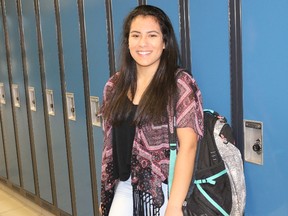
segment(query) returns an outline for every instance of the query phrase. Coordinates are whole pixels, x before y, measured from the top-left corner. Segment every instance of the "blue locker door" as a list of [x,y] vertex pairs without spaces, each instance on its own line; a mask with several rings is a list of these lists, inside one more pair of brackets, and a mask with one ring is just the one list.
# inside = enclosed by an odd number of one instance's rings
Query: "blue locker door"
[[119,54],[121,47],[120,48],[122,29],[124,19],[132,9],[138,5],[138,1],[136,0],[123,0],[121,1],[110,1],[114,3],[112,3],[112,16],[113,26],[114,44],[114,48],[115,48],[114,52],[116,65],[116,70],[118,69],[119,65],[119,58],[120,52]]
[[[1,72],[0,73],[0,88],[2,88],[0,91],[0,136],[0,177],[3,177],[7,179],[6,165],[5,154],[5,150],[3,132],[3,123],[2,118],[3,120],[2,114],[3,116],[2,109],[3,105],[7,104],[6,103],[4,88],[7,83],[4,83],[4,78]],[[1,59],[3,54],[5,54],[5,48],[4,32],[2,26],[2,22],[0,25],[0,59]],[[0,60],[0,71],[2,71],[2,70],[6,64],[4,64],[5,60],[5,55],[3,60]],[[0,14],[0,22],[2,21],[1,12]],[[7,68],[5,71],[7,72]]]
[[[59,64],[57,41],[56,22],[54,7],[54,1],[40,0],[39,3],[40,19],[43,53],[43,69],[45,74],[46,84],[46,88],[52,92],[54,112],[49,114],[50,132],[50,138],[52,147],[52,151],[54,168],[57,203],[58,208],[72,215],[72,204],[70,186],[67,152],[69,151],[66,147],[65,131],[63,111],[63,107],[61,91],[61,86]],[[51,104],[47,105],[51,107]]]
[[[28,87],[33,88],[29,90],[29,101],[35,99],[35,109],[33,109],[33,104],[30,105],[32,109],[27,112],[31,112],[32,124],[32,128],[29,129],[33,131],[33,138],[37,168],[39,190],[39,194],[40,198],[50,203],[53,203],[52,197],[51,176],[49,163],[46,131],[45,124],[43,105],[42,89],[39,62],[36,26],[36,22],[34,10],[34,0],[22,0],[22,12],[23,26],[25,53],[26,57],[25,61],[26,66],[28,82]],[[23,176],[28,174],[23,173]]]
[[[103,89],[105,84],[109,77],[109,72],[108,48],[107,43],[103,43],[108,40],[106,25],[106,11],[105,2],[103,1],[85,0],[85,15],[86,29],[87,51],[88,67],[89,71],[90,91],[91,96],[95,96],[99,98],[101,104],[103,93]],[[93,125],[94,148],[95,152],[96,169],[97,183],[97,188],[98,200],[100,200],[101,178],[101,163],[103,143],[103,138],[102,127],[96,126],[98,125]],[[95,115],[94,109],[90,115]]]
[[69,93],[67,101],[67,115],[69,119],[69,135],[71,147],[71,152],[73,171],[77,215],[93,215],[93,202],[91,184],[92,186],[91,177],[89,159],[88,144],[87,131],[85,110],[84,89],[81,55],[81,49],[77,0],[72,1],[59,1],[60,5],[61,28],[62,32],[62,39],[63,53],[64,67],[66,86],[66,93]]
[[[2,121],[0,124],[0,176],[5,178],[7,178],[6,162],[5,157],[5,152],[4,139],[2,131],[3,131],[2,128]],[[1,119],[3,118],[1,117],[0,117]],[[2,115],[1,113],[0,116]]]
[[204,107],[216,110],[230,121],[230,79],[229,46],[229,28],[228,1],[199,0],[192,0],[190,3],[190,26],[191,48],[192,72],[196,79],[202,92]]
[[288,74],[288,1],[284,0],[274,1],[267,0],[257,1],[242,0],[242,21],[243,67],[244,113],[245,119],[263,122],[263,165],[258,165],[246,162],[245,167],[247,190],[247,206],[245,215],[250,216],[261,216],[288,215],[288,188],[286,184],[288,173],[287,153],[288,149],[287,140],[287,128],[288,116],[285,111],[288,106],[288,90],[287,86]]
[[[5,99],[5,104],[1,104],[1,118],[3,147],[2,148],[3,154],[5,149],[6,156],[5,154],[7,165],[8,170],[5,169],[4,164],[1,165],[1,174],[0,172],[1,177],[7,179],[8,177],[10,181],[17,185],[20,185],[17,158],[15,159],[14,155],[16,155],[16,148],[15,135],[12,116],[11,97],[9,83],[7,64],[6,57],[5,38],[4,33],[5,35],[3,24],[2,13],[0,13],[0,81],[3,85],[3,89],[5,96],[4,101]],[[4,162],[4,154],[0,161]],[[5,174],[9,170],[8,176]]]
[[[32,162],[31,155],[31,151],[29,135],[26,100],[24,81],[21,52],[19,33],[18,24],[18,19],[16,1],[5,1],[6,5],[7,27],[9,38],[10,57],[8,66],[11,70],[12,84],[12,88],[15,94],[11,94],[14,98],[18,97],[19,100],[15,103],[15,99],[13,104],[15,112],[14,122],[17,127],[16,129],[17,133],[16,134],[18,142],[18,154],[13,153],[11,160],[17,161],[17,156],[21,167],[20,171],[22,172],[22,187],[28,191],[34,193],[35,191]],[[9,131],[6,136],[16,136],[13,134]],[[15,95],[20,94],[17,96]]]
[[177,0],[169,1],[169,4],[167,4],[167,1],[163,0],[147,0],[147,4],[156,6],[163,10],[169,17],[173,26],[176,37],[178,41],[179,47],[180,50],[180,25],[179,20],[180,22],[179,15],[180,17],[179,10],[179,1]]

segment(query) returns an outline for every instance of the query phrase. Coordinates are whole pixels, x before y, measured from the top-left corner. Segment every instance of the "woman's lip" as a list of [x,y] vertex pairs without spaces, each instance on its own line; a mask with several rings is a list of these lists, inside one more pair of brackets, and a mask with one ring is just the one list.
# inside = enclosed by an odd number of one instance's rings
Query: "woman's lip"
[[146,55],[151,53],[151,51],[137,51],[137,53],[142,55]]

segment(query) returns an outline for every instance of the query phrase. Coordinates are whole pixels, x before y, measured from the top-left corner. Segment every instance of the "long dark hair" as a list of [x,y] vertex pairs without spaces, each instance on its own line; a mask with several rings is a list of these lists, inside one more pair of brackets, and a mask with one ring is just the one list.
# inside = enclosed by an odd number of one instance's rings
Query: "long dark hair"
[[149,121],[159,121],[160,119],[166,112],[167,103],[170,101],[171,97],[176,90],[176,83],[175,74],[180,64],[179,50],[173,27],[169,18],[161,9],[150,5],[141,5],[132,10],[126,18],[123,25],[121,53],[121,61],[119,77],[111,99],[105,106],[103,113],[104,118],[108,119],[115,123],[119,122],[127,117],[131,108],[127,104],[127,95],[130,90],[133,101],[137,87],[137,82],[136,63],[129,52],[128,45],[129,34],[132,21],[138,16],[153,16],[158,23],[159,23],[165,45],[165,49],[164,49],[160,59],[160,63],[156,72],[151,82],[142,96],[137,109],[134,120],[136,124],[137,124]]

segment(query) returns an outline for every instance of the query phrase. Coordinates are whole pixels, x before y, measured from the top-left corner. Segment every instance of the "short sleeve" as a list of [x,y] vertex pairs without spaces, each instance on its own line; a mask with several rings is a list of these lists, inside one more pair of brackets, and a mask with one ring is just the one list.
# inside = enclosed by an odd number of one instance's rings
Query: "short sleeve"
[[203,136],[203,126],[204,120],[203,111],[202,96],[197,84],[194,78],[186,72],[182,71],[177,75],[177,83],[178,93],[176,107],[176,118],[177,128],[181,128],[190,127],[201,137]]

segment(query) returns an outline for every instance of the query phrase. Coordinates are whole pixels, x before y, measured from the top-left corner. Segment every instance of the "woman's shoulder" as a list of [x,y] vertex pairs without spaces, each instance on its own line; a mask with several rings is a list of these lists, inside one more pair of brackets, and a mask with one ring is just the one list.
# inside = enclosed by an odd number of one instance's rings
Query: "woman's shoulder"
[[112,88],[112,89],[114,88],[116,84],[119,79],[120,75],[120,72],[116,72],[115,74],[110,77],[107,81],[105,85],[104,90],[106,90],[106,91]]
[[106,84],[115,85],[118,80],[120,76],[120,72],[117,72],[111,76],[108,80]]
[[120,72],[117,72],[109,78],[104,87],[103,94],[104,92],[104,98],[108,98],[112,95],[114,90],[115,90],[115,86],[117,85],[117,81],[118,81],[120,76]]
[[191,72],[186,69],[182,68],[179,68],[176,73],[177,81],[178,86],[180,83],[188,85],[195,84],[196,81],[195,80]]

